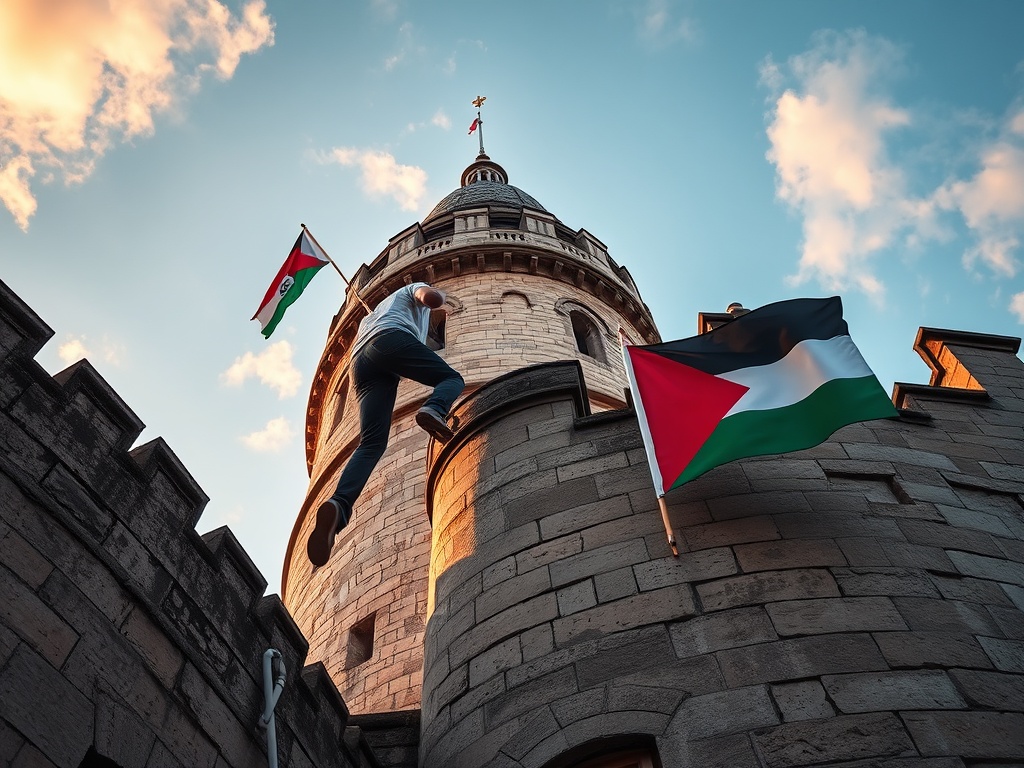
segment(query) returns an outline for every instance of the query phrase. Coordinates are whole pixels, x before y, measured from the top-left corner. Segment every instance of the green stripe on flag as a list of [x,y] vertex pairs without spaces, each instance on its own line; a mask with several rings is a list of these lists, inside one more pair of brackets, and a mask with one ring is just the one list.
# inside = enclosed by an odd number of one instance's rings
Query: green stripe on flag
[[898,413],[873,374],[865,377],[837,379],[825,383],[806,398],[795,404],[776,409],[740,412],[723,420],[670,488],[676,488],[717,466],[741,458],[790,452],[815,446],[823,442],[839,428],[855,422],[894,416]]
[[293,283],[279,301],[272,317],[261,333],[268,339],[283,317],[286,309],[300,297],[305,288],[324,264],[309,268],[296,272]]

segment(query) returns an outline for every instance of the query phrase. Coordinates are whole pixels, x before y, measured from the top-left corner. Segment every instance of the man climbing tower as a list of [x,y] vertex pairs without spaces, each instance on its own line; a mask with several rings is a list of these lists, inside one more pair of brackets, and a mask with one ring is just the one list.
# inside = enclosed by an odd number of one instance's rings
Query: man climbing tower
[[386,449],[400,378],[407,378],[435,389],[416,415],[416,423],[439,441],[446,442],[454,435],[447,424],[448,411],[464,387],[464,379],[425,344],[432,309],[442,307],[445,294],[425,283],[412,283],[399,289],[387,297],[361,321],[353,346],[351,376],[359,408],[360,428],[359,444],[346,464],[334,493],[317,509],[315,526],[307,541],[307,554],[312,564],[318,567],[327,563],[336,536],[349,522],[354,504]]

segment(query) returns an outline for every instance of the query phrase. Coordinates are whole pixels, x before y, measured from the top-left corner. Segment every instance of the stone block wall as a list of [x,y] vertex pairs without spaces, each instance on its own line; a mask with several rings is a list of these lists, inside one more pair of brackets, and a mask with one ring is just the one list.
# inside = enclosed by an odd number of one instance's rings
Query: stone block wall
[[32,358],[53,332],[5,285],[0,282],[0,595],[0,764],[20,767],[249,768],[267,764],[265,738],[255,727],[263,708],[262,656],[269,647],[282,652],[288,681],[276,711],[281,766],[376,766],[365,739],[357,732],[345,739],[348,710],[321,664],[304,666],[308,645],[277,596],[264,596],[266,582],[227,527],[199,536],[194,530],[207,498],[161,438],[131,450],[144,425],[85,360],[51,378]]
[[932,384],[895,387],[901,418],[850,425],[813,450],[736,462],[714,470],[666,497],[682,552],[674,559],[666,542],[635,418],[629,411],[588,415],[580,368],[572,362],[536,366],[498,379],[469,398],[455,413],[460,429],[454,441],[430,454],[426,488],[433,529],[431,568],[434,602],[426,628],[420,766],[490,766],[564,768],[595,753],[641,749],[666,767],[777,768],[825,765],[847,768],[957,768],[1024,764],[1024,365],[1016,356],[1019,339],[923,329],[916,346],[933,370]]

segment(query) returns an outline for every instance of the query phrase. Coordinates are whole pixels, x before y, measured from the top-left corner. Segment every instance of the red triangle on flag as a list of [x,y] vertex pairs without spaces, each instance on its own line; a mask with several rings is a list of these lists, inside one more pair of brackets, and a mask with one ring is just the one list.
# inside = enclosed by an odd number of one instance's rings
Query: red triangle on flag
[[627,348],[663,484],[662,492],[670,488],[731,408],[749,388],[701,371],[650,351],[631,346]]

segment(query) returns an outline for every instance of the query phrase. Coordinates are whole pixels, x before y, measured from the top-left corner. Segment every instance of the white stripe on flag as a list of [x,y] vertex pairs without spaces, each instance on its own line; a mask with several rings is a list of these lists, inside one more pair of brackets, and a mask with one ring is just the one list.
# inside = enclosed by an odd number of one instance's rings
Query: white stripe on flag
[[725,418],[744,411],[768,410],[788,406],[804,399],[826,382],[844,378],[858,378],[874,375],[849,335],[843,335],[827,340],[806,340],[797,344],[785,358],[768,365],[739,369],[717,375],[719,377],[750,388],[731,409]]

